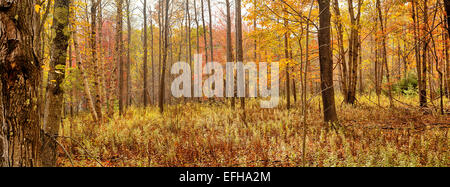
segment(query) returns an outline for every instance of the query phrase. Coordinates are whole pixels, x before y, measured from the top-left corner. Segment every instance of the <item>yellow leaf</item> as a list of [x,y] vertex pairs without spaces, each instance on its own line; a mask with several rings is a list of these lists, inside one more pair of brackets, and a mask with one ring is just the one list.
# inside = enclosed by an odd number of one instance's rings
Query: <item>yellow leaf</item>
[[41,6],[39,5],[35,5],[35,9],[36,13],[39,13],[41,8]]

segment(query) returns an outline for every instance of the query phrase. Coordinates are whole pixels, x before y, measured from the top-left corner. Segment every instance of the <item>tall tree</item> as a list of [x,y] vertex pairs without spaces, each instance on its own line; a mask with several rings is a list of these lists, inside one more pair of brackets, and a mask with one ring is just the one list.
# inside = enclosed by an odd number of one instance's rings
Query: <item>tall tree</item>
[[44,134],[42,146],[41,159],[43,166],[51,167],[56,166],[57,147],[56,138],[58,135],[61,121],[63,94],[62,84],[65,76],[65,67],[67,56],[67,50],[70,33],[68,32],[69,20],[69,8],[70,0],[60,0],[54,2],[54,8],[55,12],[53,18],[53,22],[52,29],[55,33],[52,43],[52,55],[50,63],[49,80],[46,93],[46,101],[44,116]]
[[97,114],[98,121],[97,121],[100,125],[102,122],[102,118],[101,97],[101,87],[100,83],[99,66],[98,58],[97,53],[97,32],[96,34],[97,26],[97,11],[98,7],[101,2],[102,1],[96,0],[91,0],[91,25],[90,40],[89,38],[90,44],[90,49],[91,53],[92,63],[94,66],[94,85],[96,90],[95,95],[95,110]]
[[[186,50],[187,54],[186,56],[187,60],[187,63],[191,65],[191,67],[193,67],[192,58],[192,50],[191,33],[191,17],[189,5],[189,0],[186,0],[186,13],[187,25],[186,29],[187,39],[188,46]],[[191,87],[191,94],[192,96],[194,91],[193,86],[192,86]],[[193,77],[193,71],[191,71],[191,77]],[[192,85],[193,85],[193,80],[190,81],[192,81],[191,84]]]
[[119,94],[118,98],[119,102],[119,114],[122,115],[124,111],[124,72],[123,51],[123,37],[122,33],[123,21],[122,22],[123,16],[123,10],[122,12],[123,6],[123,0],[116,0],[117,15],[116,20],[116,57],[117,63],[119,67]]
[[208,53],[208,49],[207,38],[206,33],[207,35],[206,27],[204,11],[204,3],[203,1],[205,0],[200,0],[201,2],[201,10],[202,18],[203,34],[202,32],[203,36],[205,52],[205,56],[206,62],[210,62],[207,60],[209,59],[208,56],[209,56]]
[[144,107],[147,107],[148,105],[148,80],[147,75],[148,69],[147,65],[148,59],[147,60],[148,53],[148,49],[147,40],[148,42],[147,33],[147,0],[144,0],[143,3],[143,12],[144,24],[143,28],[144,32],[143,43],[144,52],[143,65],[143,73],[144,71],[143,80],[144,84],[143,95]]
[[376,5],[378,12],[378,18],[380,23],[380,27],[382,34],[381,38],[382,44],[381,50],[382,50],[383,65],[384,65],[386,72],[386,78],[388,82],[388,93],[391,107],[393,106],[392,89],[391,90],[390,76],[389,67],[387,61],[386,34],[385,29],[385,25],[382,13],[381,5],[380,0],[376,0]]
[[[75,16],[75,12],[71,15],[74,22],[70,23],[72,24],[72,29],[71,29],[75,55],[75,59],[77,64],[77,66],[80,71],[83,83],[83,89],[87,102],[87,104],[91,114],[94,121],[98,121],[98,118],[91,92],[90,90],[88,78],[84,67],[84,63],[82,63],[82,61],[78,39],[77,30],[76,32],[77,27],[75,23],[76,18]],[[72,0],[72,5],[74,1]]]
[[[345,93],[345,102],[347,103],[354,104],[356,100],[356,92],[357,78],[358,60],[360,44],[359,40],[360,30],[360,20],[361,14],[362,0],[358,0],[358,11],[355,16],[353,0],[348,0],[348,5],[349,13],[351,24],[350,28],[351,32],[349,40],[349,49],[348,66],[344,65],[343,70],[349,70],[343,73],[344,77],[343,78],[347,83],[343,84]],[[336,7],[339,5],[335,2],[335,8],[336,12],[338,12],[339,7]],[[338,31],[339,34],[339,29]],[[338,27],[339,28],[339,24]]]
[[[422,45],[422,50],[421,71],[421,87],[419,87],[420,101],[420,106],[422,107],[426,107],[427,105],[427,90],[426,92],[427,84],[427,74],[428,70],[427,66],[428,56],[428,45],[429,41],[428,26],[428,0],[424,0],[423,3],[423,25],[424,23],[422,34],[423,32],[423,41],[421,41]],[[431,84],[431,82],[428,83]]]
[[337,117],[335,105],[335,100],[333,82],[333,64],[331,46],[331,33],[330,21],[331,17],[330,10],[330,0],[318,0],[319,6],[319,12],[322,12],[319,16],[319,22],[320,20],[318,37],[320,70],[321,84],[322,97],[324,117],[324,121],[333,123],[337,121]]
[[[231,7],[230,0],[226,0],[226,25],[227,23],[226,30],[227,41],[226,50],[226,56],[227,62],[233,62],[233,51],[232,40],[231,27],[232,29],[231,20]],[[234,110],[235,106],[235,96],[233,93],[233,96],[231,102],[231,106]],[[234,91],[232,92],[235,93]],[[234,90],[234,88],[232,89]]]
[[165,82],[165,76],[167,61],[168,51],[169,43],[168,45],[169,26],[170,22],[169,17],[169,7],[170,3],[168,2],[171,0],[164,0],[164,4],[163,9],[164,13],[162,14],[163,19],[162,23],[164,24],[163,33],[163,43],[164,47],[162,49],[163,54],[162,55],[162,66],[160,86],[160,90],[159,104],[160,112],[163,113],[164,111],[164,102]]
[[211,58],[211,62],[214,62],[214,51],[213,47],[214,49],[213,38],[213,30],[212,26],[213,28],[212,17],[211,8],[211,4],[210,0],[207,0],[208,11],[209,15],[209,29],[210,45],[210,50]]
[[152,15],[153,15],[152,9],[150,6],[150,26],[151,44],[151,57],[152,75],[152,101],[153,105],[155,103],[156,91],[155,71],[155,67],[154,62],[155,64],[154,55],[154,48],[153,46],[154,42],[153,25],[153,19]]
[[131,12],[130,8],[131,4],[131,0],[126,0],[126,4],[127,24],[127,59],[126,70],[125,75],[126,73],[125,80],[126,80],[125,85],[126,83],[124,94],[125,94],[124,98],[125,106],[127,106],[131,105],[131,86],[132,82],[131,77],[131,37],[132,30],[131,17]]
[[[285,68],[286,76],[286,92],[287,108],[289,111],[290,107],[291,100],[290,91],[290,76],[289,72],[290,66],[289,44],[290,33],[289,32],[289,26],[288,19],[286,18],[284,18],[284,26],[286,30],[284,34],[284,46],[286,62],[286,70]],[[286,10],[285,11],[286,13]]]
[[[242,24],[241,5],[241,0],[236,0],[235,3],[235,12],[236,20],[235,24],[236,30],[236,61],[238,62],[242,62],[242,64],[244,60],[243,47],[243,37]],[[246,118],[245,113],[245,97],[241,97],[241,108],[243,109],[244,115],[244,119]]]
[[450,1],[448,0],[444,0],[444,4],[446,13],[447,21],[447,30],[450,35]]

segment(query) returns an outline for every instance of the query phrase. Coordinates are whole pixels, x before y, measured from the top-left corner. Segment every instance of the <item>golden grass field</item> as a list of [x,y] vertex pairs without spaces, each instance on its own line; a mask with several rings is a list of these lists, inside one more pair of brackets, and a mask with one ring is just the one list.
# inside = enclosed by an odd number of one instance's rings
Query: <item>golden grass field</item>
[[[124,117],[115,116],[100,127],[95,127],[88,114],[65,119],[62,135],[67,137],[60,139],[66,150],[60,149],[58,165],[65,166],[103,166],[120,167],[124,166],[147,167],[173,167],[190,166],[199,167],[220,166],[243,166],[256,167],[260,166],[293,167],[302,166],[303,119],[300,103],[288,112],[282,102],[278,109],[261,109],[256,99],[247,101],[246,120],[242,121],[242,110],[231,111],[229,104],[216,103],[212,104],[207,102],[201,103],[194,102],[168,106],[167,110],[162,116],[156,108],[129,108]],[[306,158],[306,166],[314,167],[331,166],[441,166],[450,167],[449,140],[450,115],[442,115],[431,109],[426,112],[417,109],[418,97],[397,97],[394,110],[388,107],[388,98],[382,97],[378,106],[376,96],[367,96],[359,97],[357,106],[342,104],[342,97],[337,96],[337,108],[340,125],[323,125],[319,97],[312,99],[307,117]],[[445,100],[447,107],[449,102]]]

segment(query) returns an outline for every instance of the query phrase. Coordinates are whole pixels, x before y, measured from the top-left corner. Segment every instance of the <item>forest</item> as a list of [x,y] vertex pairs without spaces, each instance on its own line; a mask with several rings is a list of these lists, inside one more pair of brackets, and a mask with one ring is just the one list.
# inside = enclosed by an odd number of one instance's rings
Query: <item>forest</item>
[[0,0],[0,167],[356,167],[450,167],[449,143],[450,113],[450,0]]

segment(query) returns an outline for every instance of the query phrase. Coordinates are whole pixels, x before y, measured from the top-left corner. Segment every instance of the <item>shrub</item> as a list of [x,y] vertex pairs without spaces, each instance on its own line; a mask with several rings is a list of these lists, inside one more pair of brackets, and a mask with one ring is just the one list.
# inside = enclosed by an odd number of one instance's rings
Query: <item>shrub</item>
[[393,88],[396,93],[400,93],[404,95],[415,95],[417,94],[418,84],[418,79],[416,74],[412,73],[408,73],[408,75],[404,78],[399,81],[395,84],[394,84]]

